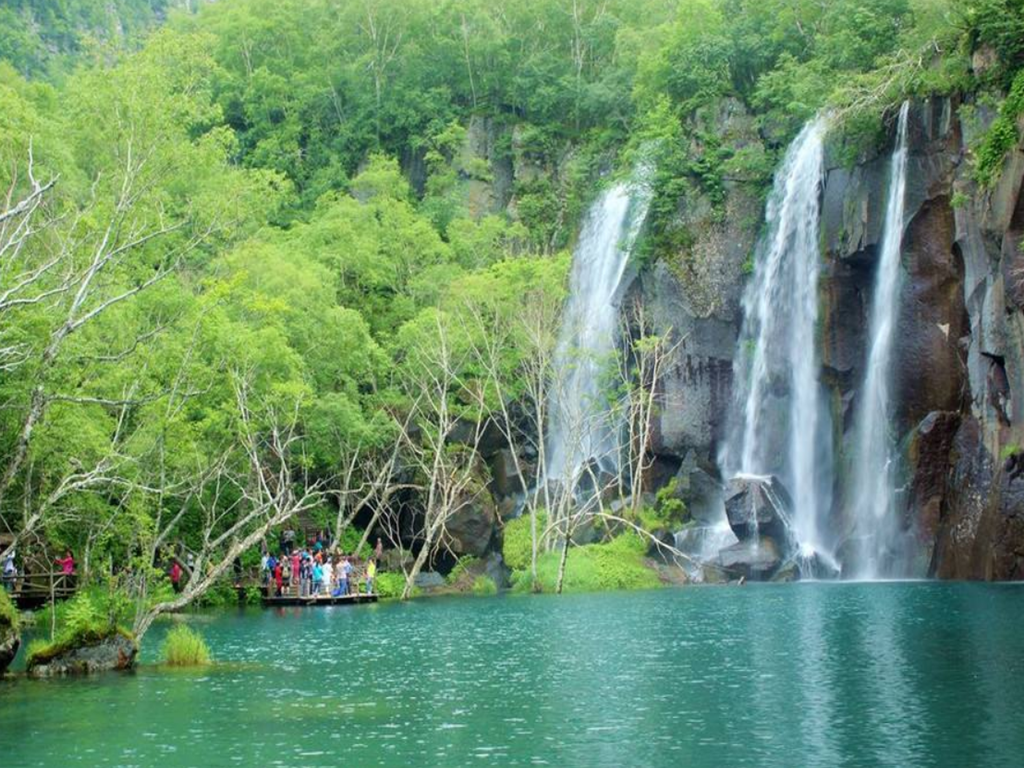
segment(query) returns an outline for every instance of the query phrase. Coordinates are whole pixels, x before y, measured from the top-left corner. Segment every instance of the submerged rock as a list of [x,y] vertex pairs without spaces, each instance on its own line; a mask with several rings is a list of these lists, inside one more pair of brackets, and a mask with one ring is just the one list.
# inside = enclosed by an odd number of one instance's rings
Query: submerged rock
[[134,640],[119,631],[110,636],[91,644],[73,647],[60,651],[54,655],[47,655],[41,660],[32,659],[27,670],[28,676],[40,678],[93,673],[116,670],[127,670],[133,668],[138,649]]
[[774,539],[765,535],[756,539],[745,540],[721,550],[719,557],[720,565],[729,572],[730,576],[744,577],[748,580],[768,580],[782,562],[780,551]]

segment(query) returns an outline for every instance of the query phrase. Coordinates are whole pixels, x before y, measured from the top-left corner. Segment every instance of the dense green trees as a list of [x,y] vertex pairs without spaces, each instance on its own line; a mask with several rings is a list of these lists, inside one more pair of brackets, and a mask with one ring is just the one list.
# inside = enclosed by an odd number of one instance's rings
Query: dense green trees
[[[768,184],[775,156],[809,116],[829,108],[863,141],[874,141],[883,113],[906,96],[963,89],[999,100],[1014,86],[993,132],[980,147],[979,176],[990,178],[1017,137],[1024,16],[1021,0],[673,0],[359,0],[223,0],[214,4],[138,0],[25,2],[0,5],[0,239],[0,518],[26,547],[71,543],[88,569],[111,560],[145,574],[159,548],[181,540],[215,571],[234,545],[259,535],[285,509],[307,508],[345,525],[363,508],[386,508],[394,488],[441,515],[480,482],[478,462],[444,438],[468,417],[493,419],[509,442],[524,441],[542,453],[544,387],[573,232],[602,175],[647,157],[656,168],[651,257],[687,248],[685,233],[668,227],[682,196],[695,191],[720,207],[726,183]],[[717,130],[713,119],[723,104],[751,116],[761,141],[748,147]],[[399,479],[399,451],[416,471]],[[434,502],[415,498],[424,488],[438,491]],[[481,205],[473,189],[501,198]],[[402,438],[415,428],[432,440]]]

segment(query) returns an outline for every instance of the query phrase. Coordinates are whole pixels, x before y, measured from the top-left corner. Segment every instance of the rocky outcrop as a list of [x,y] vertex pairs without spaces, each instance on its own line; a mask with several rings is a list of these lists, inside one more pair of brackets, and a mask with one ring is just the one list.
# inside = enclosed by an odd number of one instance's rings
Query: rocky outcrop
[[86,674],[117,670],[127,670],[133,668],[138,649],[135,641],[118,632],[101,640],[83,645],[75,645],[52,654],[48,653],[41,659],[30,659],[27,670],[28,676],[39,678]]
[[729,525],[739,542],[720,550],[719,564],[733,576],[741,576],[749,580],[770,580],[777,576],[781,567],[793,561],[795,553],[789,551],[792,538],[789,530],[793,509],[791,497],[777,477],[740,477],[730,480],[725,488],[724,503]]
[[728,482],[724,496],[725,509],[730,527],[741,542],[767,535],[779,542],[785,541],[788,536],[793,504],[789,494],[777,477],[737,477]]
[[770,580],[782,564],[782,558],[778,545],[774,539],[767,536],[739,542],[720,551],[719,564],[732,578],[741,577],[747,580],[758,581]]
[[[1016,552],[1024,547],[1019,531],[1017,482],[1004,472],[999,455],[1015,440],[1024,412],[1016,413],[1024,399],[1024,335],[1010,276],[1022,257],[1019,250],[1024,214],[1020,194],[1024,157],[1019,150],[1011,153],[998,186],[989,193],[975,188],[970,176],[969,151],[979,127],[975,118],[968,122],[957,98],[937,98],[914,104],[911,111],[906,221],[902,251],[903,276],[894,370],[895,433],[902,435],[903,481],[898,506],[906,511],[901,528],[917,545],[915,573],[957,578],[1008,578],[1019,571]],[[865,333],[887,189],[887,150],[847,168],[837,163],[828,172],[823,193],[822,233],[827,252],[823,280],[823,361],[832,391],[841,464],[849,465],[853,444],[852,423],[867,350]],[[834,530],[842,537],[844,500],[840,476]]]
[[4,674],[14,659],[20,647],[20,635],[11,628],[0,628],[0,677]]
[[[694,182],[680,200],[676,216],[669,228],[680,234],[681,246],[641,273],[635,286],[656,332],[670,337],[672,352],[659,383],[660,406],[654,418],[652,448],[657,457],[649,488],[654,489],[676,478],[677,494],[697,521],[712,524],[721,519],[721,487],[717,467],[717,452],[726,430],[728,413],[732,405],[733,358],[741,319],[741,299],[762,215],[759,180],[744,180],[738,175],[724,181],[724,198],[716,202]],[[765,153],[753,120],[738,99],[722,99],[715,107],[692,117],[694,137],[712,132],[724,143],[751,156]],[[695,138],[692,152],[698,157],[703,150]]]
[[445,526],[446,546],[456,557],[465,555],[480,557],[487,553],[494,537],[498,521],[497,507],[488,489],[481,486],[471,490],[472,496],[448,520]]
[[[1024,146],[1010,152],[998,182],[989,190],[977,189],[971,177],[970,148],[995,115],[992,109],[951,97],[914,102],[910,113],[908,182],[902,260],[903,274],[893,376],[894,434],[902,436],[899,508],[903,510],[902,532],[916,549],[914,572],[950,578],[1024,579],[1024,250]],[[691,509],[719,509],[715,456],[731,403],[732,373],[744,276],[743,263],[752,250],[762,212],[738,215],[745,189],[727,189],[726,216],[717,222],[708,217],[709,203],[696,193],[680,204],[678,219],[695,236],[677,259],[663,259],[640,275],[640,292],[659,331],[671,331],[678,345],[661,385],[664,405],[656,420],[653,448],[658,457],[650,490],[675,479]],[[845,485],[853,455],[854,418],[867,355],[867,325],[885,213],[891,148],[883,143],[849,164],[844,146],[829,144],[822,195],[821,234],[824,252],[820,283],[822,380],[830,390],[837,473],[831,535],[839,547],[847,531]],[[741,543],[723,551],[723,559],[752,574],[770,572],[774,553],[788,563],[785,535],[775,528],[771,514],[758,519],[763,537],[772,540],[766,552],[756,551],[741,508],[748,510],[751,490],[731,488],[725,492],[725,505]],[[743,110],[724,103],[715,119],[731,131],[745,132]],[[710,283],[694,265],[697,255],[716,275]]]
[[18,615],[16,607],[8,595],[4,587],[0,587],[0,678],[4,674],[17,654],[21,641]]

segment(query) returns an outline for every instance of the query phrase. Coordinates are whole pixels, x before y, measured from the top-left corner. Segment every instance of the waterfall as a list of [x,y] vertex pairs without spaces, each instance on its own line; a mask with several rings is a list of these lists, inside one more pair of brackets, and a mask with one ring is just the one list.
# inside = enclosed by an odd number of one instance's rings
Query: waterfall
[[823,180],[824,119],[819,118],[806,125],[790,147],[776,177],[766,210],[766,232],[755,253],[754,276],[744,296],[744,317],[734,371],[737,390],[736,408],[720,462],[725,477],[774,474],[780,477],[793,498],[794,508],[790,533],[804,560],[816,553],[828,559],[830,552],[823,539],[822,520],[832,506],[831,429],[820,382],[816,334],[818,311],[818,281],[821,258],[819,239],[820,196]]
[[908,153],[907,132],[909,106],[909,102],[903,104],[899,117],[896,146],[891,159],[890,181],[882,241],[870,316],[870,345],[864,383],[856,415],[856,450],[851,489],[855,559],[853,572],[856,577],[872,579],[884,575],[898,575],[899,524],[895,504],[896,470],[899,459],[890,429],[892,415],[890,387],[893,349],[899,310],[899,296],[901,281],[901,246],[903,234]]
[[620,428],[610,411],[607,396],[607,376],[615,358],[619,333],[619,305],[628,282],[626,278],[631,254],[646,215],[651,197],[648,168],[641,166],[631,182],[619,182],[604,191],[587,213],[573,257],[569,296],[563,314],[560,336],[555,355],[555,376],[552,382],[547,435],[547,474],[549,479],[575,483],[583,466],[593,459],[604,471],[617,472]]

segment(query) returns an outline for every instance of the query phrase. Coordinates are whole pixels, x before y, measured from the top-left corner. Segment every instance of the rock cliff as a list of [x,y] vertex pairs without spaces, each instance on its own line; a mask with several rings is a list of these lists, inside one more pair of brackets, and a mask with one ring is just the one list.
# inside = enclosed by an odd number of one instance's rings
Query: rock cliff
[[[909,128],[910,155],[902,259],[903,275],[894,379],[896,410],[893,428],[904,456],[899,508],[906,510],[902,525],[920,543],[915,572],[947,578],[1024,579],[1024,263],[1024,195],[1024,151],[1019,145],[1010,155],[994,188],[979,190],[971,179],[970,146],[991,116],[956,97],[914,103]],[[717,446],[731,400],[732,372],[745,270],[759,224],[750,216],[751,190],[735,184],[726,191],[726,218],[694,227],[705,250],[717,254],[713,303],[699,300],[708,290],[664,259],[641,273],[642,293],[660,327],[675,334],[680,344],[663,384],[664,407],[657,420],[655,452],[674,467],[714,477]],[[852,418],[864,372],[867,318],[884,219],[890,148],[884,146],[850,166],[840,162],[842,146],[832,144],[822,189],[823,268],[819,289],[822,378],[830,391],[837,462],[833,535],[839,543],[849,529],[844,514],[848,456],[852,455]],[[700,203],[681,203],[680,216],[693,216]],[[706,503],[706,489],[685,499],[691,503]]]

